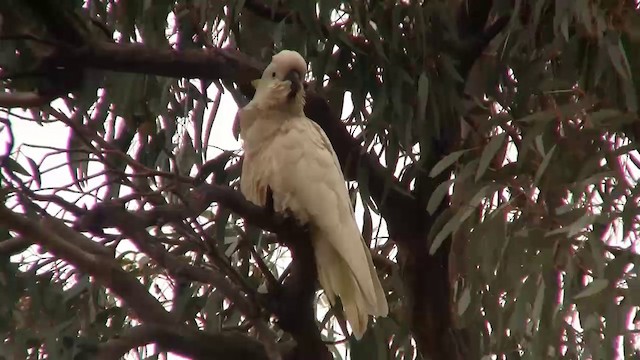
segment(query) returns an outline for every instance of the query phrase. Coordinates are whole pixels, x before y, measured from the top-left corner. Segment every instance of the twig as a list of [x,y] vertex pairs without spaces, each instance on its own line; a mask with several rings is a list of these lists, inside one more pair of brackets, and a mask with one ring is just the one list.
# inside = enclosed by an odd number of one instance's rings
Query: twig
[[248,248],[258,267],[265,277],[267,288],[269,292],[277,291],[279,284],[277,280],[264,262],[261,256],[257,252],[252,242],[248,238],[246,232],[239,227],[235,226],[236,231],[238,232],[240,237],[246,248]]

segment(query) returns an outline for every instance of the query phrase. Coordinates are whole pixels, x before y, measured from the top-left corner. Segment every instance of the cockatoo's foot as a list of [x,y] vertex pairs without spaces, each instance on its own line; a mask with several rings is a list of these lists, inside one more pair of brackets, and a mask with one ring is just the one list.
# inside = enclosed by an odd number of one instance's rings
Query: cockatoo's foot
[[307,231],[308,229],[309,224],[301,222],[290,209],[285,209],[282,215],[285,221],[285,223],[291,226],[304,229],[304,231]]
[[309,224],[302,223],[288,208],[283,211],[278,213],[276,217],[279,229],[278,234],[278,240],[286,246],[292,246],[292,241],[308,236],[309,230]]

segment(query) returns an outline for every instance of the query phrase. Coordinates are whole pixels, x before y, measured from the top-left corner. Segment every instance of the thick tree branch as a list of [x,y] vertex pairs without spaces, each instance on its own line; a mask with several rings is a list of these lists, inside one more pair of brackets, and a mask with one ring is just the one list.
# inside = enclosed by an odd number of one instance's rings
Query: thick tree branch
[[[187,50],[179,52],[171,49],[153,49],[140,44],[117,44],[106,42],[100,42],[89,46],[78,48],[66,48],[55,53],[48,61],[54,68],[69,68],[78,71],[85,69],[99,69],[112,71],[151,74],[172,77],[181,77],[224,80],[236,83],[245,96],[252,97],[254,89],[249,83],[260,76],[263,65],[232,48],[215,48],[204,50]],[[389,208],[388,215],[392,216],[394,212],[389,209],[394,205],[403,206],[411,197],[401,191],[397,182],[375,156],[365,152],[359,141],[351,136],[338,116],[332,112],[326,100],[319,93],[308,91],[305,112],[308,117],[320,125],[327,134],[345,171],[345,176],[351,180],[356,179],[358,173],[357,169],[361,166],[367,169],[368,186],[374,200],[382,209]]]
[[51,64],[64,67],[75,67],[79,69],[99,69],[111,71],[161,75],[159,76],[197,78],[209,80],[227,80],[242,84],[248,84],[261,75],[262,64],[257,62],[233,48],[215,48],[203,50],[188,50],[178,51],[171,49],[153,49],[141,44],[118,44],[107,42],[100,42],[90,46],[59,52],[50,59]]
[[0,205],[0,223],[7,228],[17,232],[25,238],[42,246],[56,256],[72,264],[84,273],[90,274],[120,297],[134,312],[141,320],[169,324],[177,323],[175,318],[169,313],[163,307],[154,297],[149,294],[143,285],[108,258],[86,252],[79,247],[70,243],[64,238],[37,222],[10,210],[4,205]]
[[40,107],[50,103],[51,101],[55,99],[55,96],[45,95],[38,94],[34,92],[14,92],[10,93],[6,92],[0,92],[0,107],[9,108],[23,108]]
[[[433,256],[429,255],[429,246],[427,237],[439,215],[448,209],[448,204],[444,201],[433,217],[425,212],[426,202],[435,189],[444,179],[432,179],[425,173],[417,178],[414,193],[417,199],[408,205],[397,219],[387,218],[390,234],[394,241],[398,244],[399,262],[407,294],[406,301],[411,330],[421,353],[436,359],[466,359],[465,346],[460,346],[461,342],[466,341],[465,335],[455,330],[453,325],[448,266],[449,242],[443,244]],[[463,98],[466,81],[472,67],[490,42],[508,23],[509,18],[500,18],[485,29],[493,1],[469,1],[458,9],[458,36],[459,42],[453,45],[453,54],[458,61],[457,71],[464,80],[457,87],[459,99]],[[440,143],[446,145],[436,149],[429,162],[422,165],[428,169],[453,150],[459,143],[460,131],[456,129],[456,124],[452,122],[450,126],[444,129],[442,134],[436,134]],[[406,218],[417,215],[417,222],[407,222]]]
[[265,2],[260,0],[246,0],[244,4],[245,8],[257,15],[264,18],[271,20],[275,22],[279,22],[284,21],[288,23],[292,23],[295,19],[296,14],[287,9],[280,9],[273,7],[269,5]]
[[33,242],[23,237],[19,236],[0,241],[0,257],[8,257],[21,252],[25,250],[34,243]]
[[186,328],[179,328],[154,324],[145,324],[126,331],[120,336],[99,345],[94,358],[98,360],[110,360],[120,358],[131,349],[153,343],[157,344],[162,350],[171,352],[194,359],[220,360],[235,359],[260,360],[269,360],[262,344],[253,338],[240,333],[226,332],[213,334]]
[[61,220],[53,217],[45,216],[41,221],[43,228],[65,239],[69,244],[73,244],[87,253],[108,258],[113,258],[115,255],[115,250],[111,250],[100,244],[95,242],[70,228]]

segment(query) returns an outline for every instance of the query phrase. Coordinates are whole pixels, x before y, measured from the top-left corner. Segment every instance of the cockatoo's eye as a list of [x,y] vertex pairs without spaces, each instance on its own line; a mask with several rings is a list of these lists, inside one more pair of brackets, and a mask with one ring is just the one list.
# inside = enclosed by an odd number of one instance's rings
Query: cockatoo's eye
[[276,76],[276,72],[273,72],[272,75],[273,78],[277,77]]

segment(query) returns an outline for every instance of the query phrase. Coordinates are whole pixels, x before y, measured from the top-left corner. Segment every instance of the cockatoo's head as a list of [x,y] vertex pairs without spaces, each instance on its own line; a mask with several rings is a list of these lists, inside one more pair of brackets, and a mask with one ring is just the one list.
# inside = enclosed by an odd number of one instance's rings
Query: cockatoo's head
[[301,110],[304,104],[304,96],[303,81],[307,68],[307,64],[301,55],[295,51],[288,50],[284,50],[273,56],[272,61],[265,69],[261,78],[253,83],[256,88],[256,96],[266,97],[270,106],[279,107],[290,107],[292,106]]

